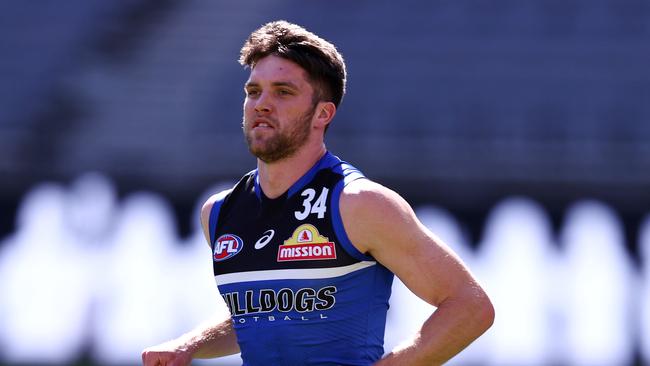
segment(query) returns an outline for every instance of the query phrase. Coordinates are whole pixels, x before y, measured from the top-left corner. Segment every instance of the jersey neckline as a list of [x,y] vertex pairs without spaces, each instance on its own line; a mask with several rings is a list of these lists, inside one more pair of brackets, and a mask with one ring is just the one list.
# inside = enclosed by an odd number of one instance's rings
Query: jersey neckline
[[[341,163],[342,161],[337,157],[328,151],[326,151],[324,155],[300,178],[284,193],[277,198],[287,197],[285,198],[290,198],[314,178],[314,177],[320,170],[332,167]],[[255,187],[254,187],[256,196],[260,200],[272,200],[265,195],[259,183],[259,173],[257,168],[254,172]]]

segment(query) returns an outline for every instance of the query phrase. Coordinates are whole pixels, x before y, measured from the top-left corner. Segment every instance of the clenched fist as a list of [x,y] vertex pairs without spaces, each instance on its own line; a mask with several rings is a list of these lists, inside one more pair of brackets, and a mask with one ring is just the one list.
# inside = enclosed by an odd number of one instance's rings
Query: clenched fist
[[192,356],[188,350],[180,348],[170,342],[169,342],[147,348],[142,352],[142,360],[144,366],[187,366],[191,364]]

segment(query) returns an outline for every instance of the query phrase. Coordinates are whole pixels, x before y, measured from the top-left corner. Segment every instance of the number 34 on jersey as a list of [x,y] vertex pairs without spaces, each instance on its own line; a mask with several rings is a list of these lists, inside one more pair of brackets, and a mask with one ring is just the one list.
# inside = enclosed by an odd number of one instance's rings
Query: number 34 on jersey
[[324,218],[327,210],[326,202],[329,189],[324,187],[316,199],[316,191],[311,188],[306,189],[300,194],[305,198],[303,202],[303,211],[294,211],[295,218],[299,220],[303,220],[307,218],[310,214],[316,214],[319,219]]

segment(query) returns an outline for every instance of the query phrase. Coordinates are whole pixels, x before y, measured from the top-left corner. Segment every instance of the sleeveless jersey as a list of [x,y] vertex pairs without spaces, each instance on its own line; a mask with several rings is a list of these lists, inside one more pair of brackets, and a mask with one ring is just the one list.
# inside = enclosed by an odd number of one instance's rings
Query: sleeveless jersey
[[275,199],[268,199],[261,190],[256,169],[247,174],[230,190],[222,192],[214,204],[209,219],[209,228],[215,279],[221,294],[229,308],[244,365],[369,365],[383,356],[384,331],[393,274],[371,257],[358,251],[346,235],[339,210],[339,197],[344,186],[353,180],[365,178],[358,170],[328,152],[302,177],[281,196]]

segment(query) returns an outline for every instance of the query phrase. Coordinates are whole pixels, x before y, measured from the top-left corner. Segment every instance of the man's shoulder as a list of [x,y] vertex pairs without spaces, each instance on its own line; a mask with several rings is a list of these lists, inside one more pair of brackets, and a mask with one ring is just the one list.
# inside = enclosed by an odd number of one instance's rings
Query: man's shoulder
[[218,192],[210,196],[204,203],[201,209],[201,220],[204,226],[204,227],[208,227],[209,219],[215,205],[221,206],[224,202],[235,190],[242,189],[254,183],[256,172],[256,170],[252,170],[244,175],[235,185],[229,188],[221,190]]
[[213,207],[215,203],[223,201],[228,194],[232,192],[233,188],[229,188],[221,191],[210,196],[205,202],[202,207],[202,216],[205,214],[209,214]]
[[220,205],[231,192],[232,192],[233,188],[229,188],[231,189],[226,189],[212,195],[206,200],[201,209],[201,223],[205,231],[209,226],[209,221],[215,204]]
[[342,192],[339,205],[343,224],[349,237],[360,252],[367,253],[379,247],[385,241],[381,238],[388,237],[391,232],[405,230],[404,223],[408,222],[413,213],[410,206],[399,194],[383,185],[367,179],[358,179],[347,185]]
[[341,204],[356,207],[365,207],[386,204],[395,201],[401,201],[403,200],[399,194],[385,186],[369,179],[355,179],[344,186],[341,196]]

